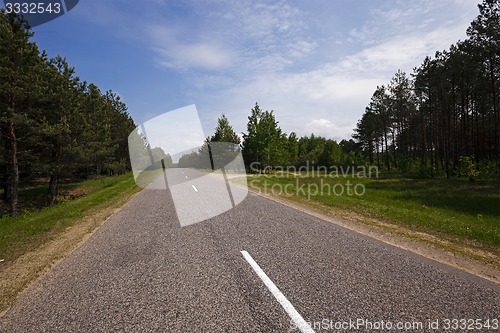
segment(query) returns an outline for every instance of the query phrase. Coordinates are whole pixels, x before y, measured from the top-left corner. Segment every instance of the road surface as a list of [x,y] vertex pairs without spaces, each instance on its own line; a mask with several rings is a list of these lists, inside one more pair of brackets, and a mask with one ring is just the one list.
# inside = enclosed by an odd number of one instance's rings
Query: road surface
[[[405,328],[410,332],[464,332],[464,324],[482,325],[480,332],[497,332],[500,309],[499,286],[493,283],[380,242],[251,193],[235,208],[204,222],[180,227],[171,195],[164,190],[148,189],[140,193],[102,226],[89,240],[28,289],[0,319],[0,332],[314,332],[385,332]],[[208,189],[194,189],[191,182],[202,176],[197,171],[177,168],[178,183],[192,189],[192,195],[217,195]]]

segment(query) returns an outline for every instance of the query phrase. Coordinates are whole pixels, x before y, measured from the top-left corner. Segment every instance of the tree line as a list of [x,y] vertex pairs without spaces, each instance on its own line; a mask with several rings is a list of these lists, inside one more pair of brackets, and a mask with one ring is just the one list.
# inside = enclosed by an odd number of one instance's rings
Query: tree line
[[426,57],[423,62],[410,77],[399,70],[388,84],[377,87],[365,112],[358,123],[353,136],[361,146],[364,154],[370,163],[374,163],[388,170],[394,169],[432,177],[439,174],[444,174],[448,177],[465,173],[473,180],[479,171],[488,174],[498,174],[500,163],[500,12],[500,0],[484,0],[478,5],[479,14],[467,30],[467,39],[451,46],[449,50],[437,52],[434,57]]
[[[388,171],[393,170],[417,176],[432,177],[443,174],[447,177],[465,175],[472,179],[476,178],[480,172],[487,177],[500,175],[500,133],[499,118],[500,109],[500,0],[484,0],[478,5],[479,14],[467,30],[467,39],[451,46],[449,50],[437,52],[434,57],[427,57],[411,76],[399,70],[388,84],[377,87],[362,117],[358,122],[351,140],[342,140],[339,144],[334,140],[312,135],[298,138],[295,132],[288,134],[282,131],[273,111],[263,111],[257,103],[251,110],[246,132],[242,134],[242,140],[235,134],[224,116],[222,123],[235,140],[225,139],[240,145],[247,169],[251,171],[259,171],[288,166],[300,167],[329,166],[375,165]],[[188,166],[200,153],[194,152],[182,160]],[[207,143],[214,140],[209,136]]]
[[263,170],[276,167],[303,167],[312,168],[319,165],[323,166],[364,164],[358,145],[352,140],[342,140],[339,144],[334,140],[315,135],[305,136],[299,138],[295,132],[285,133],[281,129],[273,111],[263,111],[257,102],[248,117],[247,132],[243,133],[242,152],[245,163],[251,171]]
[[2,180],[4,209],[14,216],[19,210],[19,186],[36,180],[45,179],[49,185],[47,195],[43,200],[43,204],[52,204],[58,196],[61,181],[65,179],[83,179],[93,175],[120,174],[130,168],[127,141],[128,134],[136,127],[128,113],[127,108],[118,95],[111,91],[102,92],[96,85],[80,79],[64,57],[49,58],[45,52],[40,52],[36,43],[31,41],[34,34],[30,29],[28,23],[18,16],[0,11],[0,169]]
[[224,114],[218,118],[217,125],[212,136],[207,137],[204,143],[199,149],[183,155],[179,160],[177,164],[178,167],[192,167],[206,169],[212,169],[224,167],[224,166],[232,161],[240,151],[240,147],[241,139],[236,133]]
[[[315,135],[305,136],[299,138],[295,132],[288,134],[282,131],[276,118],[273,110],[262,110],[257,102],[250,112],[247,125],[247,131],[240,136],[236,133],[224,114],[219,118],[213,135],[206,138],[205,143],[197,150],[182,156],[177,164],[178,167],[214,168],[214,161],[210,161],[211,156],[215,156],[221,160],[219,167],[225,162],[231,161],[231,157],[235,157],[234,153],[241,152],[248,172],[259,172],[280,169],[304,167],[310,169],[320,166],[363,165],[365,162],[360,150],[360,146],[352,140],[342,140],[339,144],[334,140]],[[215,154],[210,155],[210,150],[215,147],[219,147],[219,151]],[[224,142],[233,145],[221,146],[219,145]],[[218,142],[219,146],[213,145]]]

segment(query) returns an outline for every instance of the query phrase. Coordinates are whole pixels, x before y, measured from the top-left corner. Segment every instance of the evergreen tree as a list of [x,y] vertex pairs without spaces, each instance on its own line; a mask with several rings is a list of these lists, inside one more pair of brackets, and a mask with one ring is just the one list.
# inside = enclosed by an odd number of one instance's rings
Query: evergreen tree
[[19,172],[19,131],[29,132],[28,112],[36,101],[33,101],[35,85],[39,81],[36,76],[38,71],[32,69],[38,69],[40,65],[39,51],[37,45],[28,41],[33,35],[26,21],[18,16],[0,11],[0,134],[4,157],[3,161],[4,181],[4,200],[8,206],[11,215],[16,215],[18,211]]
[[479,6],[479,14],[467,30],[468,39],[451,46],[449,50],[437,52],[434,57],[426,57],[421,65],[414,70],[412,81],[403,72],[398,71],[387,87],[377,87],[363,116],[358,123],[353,136],[362,146],[370,162],[373,163],[373,152],[378,153],[378,146],[388,169],[393,166],[405,171],[414,169],[421,175],[434,176],[436,172],[441,172],[448,177],[461,173],[461,161],[465,160],[483,165],[483,169],[494,169],[490,166],[495,164],[497,174],[500,168],[500,130],[499,126],[500,80],[500,0],[484,0]]
[[97,86],[80,81],[64,57],[58,56],[49,60],[45,52],[40,53],[36,44],[29,41],[33,34],[25,21],[18,16],[0,11],[0,170],[3,175],[4,201],[10,214],[15,215],[18,210],[19,187],[25,182],[43,178],[49,179],[48,190],[48,202],[52,203],[58,195],[60,180],[65,179],[85,178],[93,175],[122,173],[130,168],[127,147],[127,136],[135,127],[125,105],[116,94],[109,92],[103,95]]
[[251,111],[251,115],[248,117],[247,132],[243,134],[243,155],[247,168],[252,169],[256,169],[252,166],[258,167],[261,170],[269,167],[278,166],[283,167],[289,162],[289,155],[287,150],[288,140],[286,133],[283,133],[277,122],[273,111],[262,111],[257,103]]
[[240,137],[235,133],[226,116],[223,114],[218,120],[214,135],[209,138],[211,142],[226,142],[233,143],[239,145],[241,141]]
[[256,162],[260,169],[261,156],[262,152],[260,151],[262,138],[260,138],[261,133],[258,132],[259,123],[262,113],[262,111],[257,103],[255,103],[255,107],[251,109],[251,114],[248,118],[247,128],[247,132],[243,134],[242,152],[246,167],[252,170],[252,164]]

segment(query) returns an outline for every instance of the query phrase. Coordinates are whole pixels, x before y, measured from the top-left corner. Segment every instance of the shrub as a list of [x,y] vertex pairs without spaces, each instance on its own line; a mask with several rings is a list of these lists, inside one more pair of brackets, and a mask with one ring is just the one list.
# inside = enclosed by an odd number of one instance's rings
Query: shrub
[[477,180],[480,174],[477,168],[476,164],[474,160],[474,156],[461,156],[459,160],[460,164],[460,174],[463,174],[469,178],[469,180],[473,182]]

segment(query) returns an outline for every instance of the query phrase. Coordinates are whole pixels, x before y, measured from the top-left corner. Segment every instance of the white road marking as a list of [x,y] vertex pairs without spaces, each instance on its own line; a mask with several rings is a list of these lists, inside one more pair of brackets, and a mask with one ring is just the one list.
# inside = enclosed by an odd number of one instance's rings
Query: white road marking
[[194,191],[198,192],[198,189],[194,186],[196,185],[192,185],[192,187],[194,190]]
[[243,256],[267,287],[276,299],[281,305],[293,321],[295,325],[301,332],[306,333],[314,333],[314,330],[310,326],[295,309],[293,306],[286,298],[276,286],[248,253],[247,251],[240,251]]

